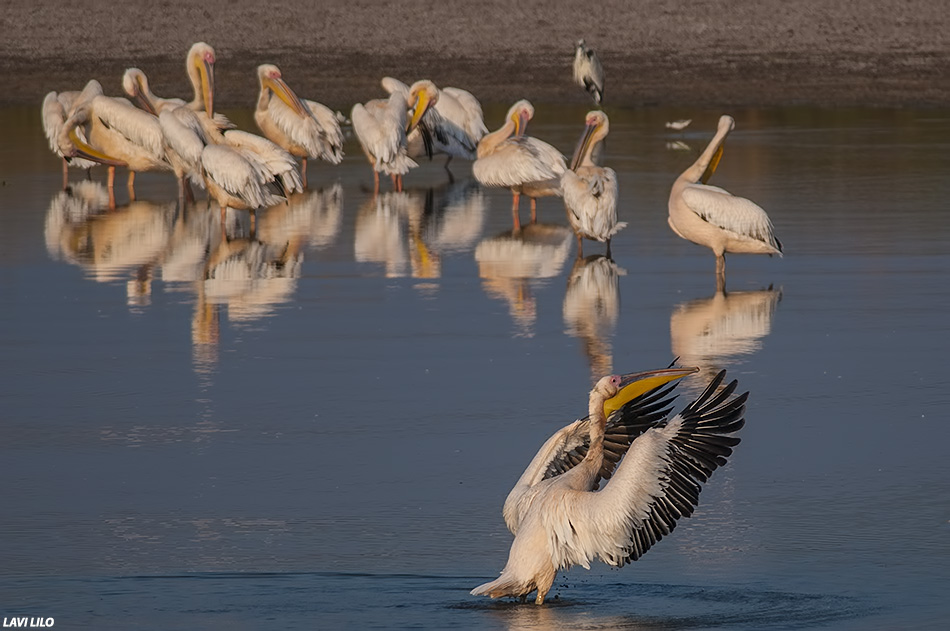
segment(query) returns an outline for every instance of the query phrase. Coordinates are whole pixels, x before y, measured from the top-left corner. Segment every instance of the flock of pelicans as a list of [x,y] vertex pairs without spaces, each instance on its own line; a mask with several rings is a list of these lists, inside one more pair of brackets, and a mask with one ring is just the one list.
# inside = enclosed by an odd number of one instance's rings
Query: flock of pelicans
[[[502,515],[515,538],[500,578],[471,590],[474,595],[524,598],[536,591],[536,603],[542,604],[559,570],[599,559],[616,567],[637,559],[695,509],[702,483],[728,458],[739,439],[732,435],[742,427],[746,394],[735,396],[736,381],[723,386],[724,370],[715,376],[697,399],[670,419],[675,383],[699,369],[673,367],[640,373],[602,377],[590,392],[588,416],[559,430],[545,442],[506,499]],[[65,188],[68,165],[84,168],[107,164],[110,205],[114,206],[114,168],[121,165],[129,170],[128,192],[134,200],[134,176],[137,171],[169,171],[177,177],[180,203],[193,197],[192,185],[206,189],[225,215],[227,208],[252,211],[272,205],[307,186],[307,160],[319,159],[337,165],[343,158],[342,116],[321,104],[298,97],[274,65],[259,65],[260,92],[254,118],[264,137],[239,130],[214,109],[214,50],[199,42],[187,54],[186,68],[194,90],[192,101],[154,96],[142,71],[131,67],[123,77],[123,89],[140,107],[125,99],[105,96],[99,83],[91,80],[81,92],[50,92],[43,103],[43,122],[52,150],[63,158]],[[605,242],[609,258],[611,237],[626,225],[617,216],[618,186],[614,170],[595,164],[596,149],[609,132],[608,116],[598,109],[587,113],[585,130],[570,162],[554,147],[525,133],[535,109],[524,99],[511,106],[501,127],[489,134],[480,105],[471,93],[422,80],[409,85],[387,77],[381,84],[390,96],[355,105],[350,116],[355,134],[372,167],[377,194],[381,174],[390,176],[397,191],[419,157],[439,154],[473,160],[472,173],[482,185],[511,189],[514,230],[520,230],[519,199],[528,196],[534,221],[537,197],[562,196],[581,256],[582,238]],[[721,159],[724,141],[735,124],[730,116],[721,116],[715,135],[696,161],[675,180],[669,197],[669,225],[678,236],[710,248],[717,257],[717,285],[723,288],[725,252],[782,254],[766,211],[752,202],[707,183]],[[576,47],[574,76],[599,105],[603,98],[603,68],[582,39]]]

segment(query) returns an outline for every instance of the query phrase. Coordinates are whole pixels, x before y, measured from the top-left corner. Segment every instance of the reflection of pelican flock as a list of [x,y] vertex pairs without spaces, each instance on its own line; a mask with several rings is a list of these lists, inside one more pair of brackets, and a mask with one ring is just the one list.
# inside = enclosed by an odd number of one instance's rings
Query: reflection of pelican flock
[[713,374],[723,367],[759,350],[763,340],[770,332],[773,316],[782,296],[781,289],[769,289],[756,291],[716,292],[712,297],[684,302],[674,309],[670,318],[670,331],[672,354],[686,364],[699,366],[703,377]]
[[128,288],[130,301],[139,302],[148,294],[152,267],[160,261],[171,238],[175,209],[174,201],[161,204],[143,201],[131,202],[108,213],[100,212],[108,206],[108,192],[101,184],[85,182],[73,185],[72,190],[59,193],[52,200],[47,214],[45,231],[48,252],[54,257],[64,259],[85,268],[92,278],[100,282],[115,281],[132,272]]
[[[735,397],[736,381],[720,390],[724,371],[711,381],[701,396],[670,420],[670,383],[697,371],[694,367],[603,377],[590,392],[588,417],[563,427],[543,444],[509,494],[503,508],[504,521],[515,536],[507,562],[498,579],[474,588],[471,594],[498,597],[525,597],[536,591],[536,604],[542,604],[559,571],[578,564],[588,569],[595,557],[617,568],[637,559],[675,528],[679,519],[690,516],[698,502],[701,486],[716,468],[725,464],[739,438],[730,435],[742,428],[746,393]],[[601,480],[609,480],[599,491]]]
[[475,255],[485,290],[489,295],[503,299],[509,303],[512,316],[518,325],[522,335],[530,336],[536,316],[536,304],[530,290],[529,280],[549,278],[559,274],[569,254],[572,232],[564,226],[533,223],[516,230],[483,240],[476,248]]

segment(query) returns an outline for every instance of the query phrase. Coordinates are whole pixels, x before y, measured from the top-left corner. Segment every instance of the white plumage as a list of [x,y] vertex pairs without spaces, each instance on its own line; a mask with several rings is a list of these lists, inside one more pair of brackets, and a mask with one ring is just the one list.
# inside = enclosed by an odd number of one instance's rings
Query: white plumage
[[[638,558],[675,527],[679,518],[689,516],[698,502],[701,485],[716,468],[723,465],[740,439],[729,435],[742,428],[746,394],[733,397],[736,381],[720,390],[725,372],[719,373],[699,398],[669,420],[671,382],[696,372],[696,368],[670,369],[600,379],[589,395],[589,416],[561,429],[545,442],[506,499],[503,512],[507,525],[515,535],[507,563],[499,578],[471,590],[474,595],[524,597],[537,590],[536,603],[542,604],[558,571],[576,564],[587,568],[595,558],[618,567]],[[598,490],[602,479],[610,481]]]
[[437,94],[432,100],[432,105],[422,119],[420,126],[407,136],[410,157],[415,158],[438,153],[448,155],[450,160],[454,156],[474,161],[478,143],[488,131],[484,123],[481,105],[472,94],[459,88],[449,87],[440,89],[430,82],[416,82],[412,87],[392,77],[384,77],[381,81],[382,87],[390,94],[401,92],[407,93],[407,101],[412,101],[410,93],[425,83],[430,84]]
[[406,127],[407,123],[407,102],[404,94],[396,91],[386,99],[376,99],[363,104],[355,104],[351,113],[353,129],[374,170],[374,180],[378,191],[378,173],[383,173],[395,177],[403,175],[418,164],[408,156]]
[[721,158],[724,142],[735,123],[732,117],[723,114],[719,121],[717,132],[699,158],[677,178],[672,187],[669,202],[669,225],[678,236],[711,249],[716,257],[717,288],[722,291],[725,286],[725,252],[782,255],[782,245],[774,235],[772,224],[764,209],[747,199],[735,196],[723,189],[705,184],[715,171]]
[[320,159],[338,165],[343,157],[343,134],[333,112],[320,103],[300,99],[282,78],[279,67],[269,64],[258,66],[258,76],[261,88],[255,115],[256,123],[266,137],[291,154],[302,159],[303,182],[306,187],[306,168],[308,159]]
[[595,147],[606,137],[609,130],[609,122],[605,113],[598,111],[587,113],[585,131],[581,138],[570,169],[562,176],[561,187],[569,221],[577,237],[579,257],[583,255],[582,239],[586,238],[607,243],[607,254],[610,255],[610,241],[613,235],[625,227],[626,222],[619,222],[617,210],[618,190],[616,173],[612,169],[596,165],[592,158]]
[[519,100],[508,110],[505,122],[499,129],[483,137],[478,146],[477,158],[473,165],[473,174],[480,183],[486,186],[511,188],[513,196],[512,214],[515,229],[520,228],[519,201],[522,194],[531,198],[532,221],[536,220],[536,198],[543,196],[561,196],[561,177],[567,169],[565,158],[558,150],[543,141],[524,135],[527,122],[534,116],[534,107],[526,100]]
[[93,94],[102,94],[102,88],[98,81],[93,80],[88,82],[83,91],[49,92],[44,99],[41,111],[43,129],[48,141],[51,150],[63,160],[63,189],[66,189],[68,182],[68,167],[71,166],[87,170],[97,165],[95,161],[77,157],[67,158],[59,145],[59,136],[66,122],[72,114],[76,103],[83,102],[92,98]]

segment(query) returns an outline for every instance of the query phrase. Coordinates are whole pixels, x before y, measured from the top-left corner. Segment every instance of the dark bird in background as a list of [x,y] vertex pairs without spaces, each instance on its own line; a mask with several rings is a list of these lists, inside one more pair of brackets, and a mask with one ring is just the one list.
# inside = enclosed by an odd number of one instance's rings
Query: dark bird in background
[[587,46],[584,40],[580,39],[576,44],[573,68],[574,82],[585,88],[598,106],[602,103],[604,88],[604,72],[600,61],[595,52]]

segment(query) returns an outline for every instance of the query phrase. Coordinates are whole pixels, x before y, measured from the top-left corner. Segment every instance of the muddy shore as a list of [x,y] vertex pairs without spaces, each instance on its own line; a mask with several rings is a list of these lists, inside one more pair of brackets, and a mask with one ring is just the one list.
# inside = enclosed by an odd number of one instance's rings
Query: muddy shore
[[485,102],[505,103],[525,97],[537,102],[586,102],[586,94],[571,82],[572,43],[582,36],[599,54],[606,70],[606,106],[737,107],[811,105],[830,107],[939,107],[950,103],[950,14],[941,0],[872,1],[808,0],[796,3],[773,0],[693,3],[686,0],[610,1],[584,4],[566,0],[522,3],[406,0],[399,3],[366,1],[307,3],[278,0],[264,4],[243,1],[207,0],[201,4],[177,1],[129,0],[123,3],[36,0],[4,4],[0,25],[0,105],[39,103],[49,90],[77,89],[89,78],[99,78],[108,93],[119,94],[121,73],[130,65],[144,69],[158,95],[185,96],[189,89],[183,70],[185,53],[193,41],[208,41],[217,50],[217,103],[224,107],[253,106],[257,88],[254,70],[259,63],[276,63],[297,92],[339,109],[380,94],[379,78],[387,74],[410,80],[424,77],[468,89]]

